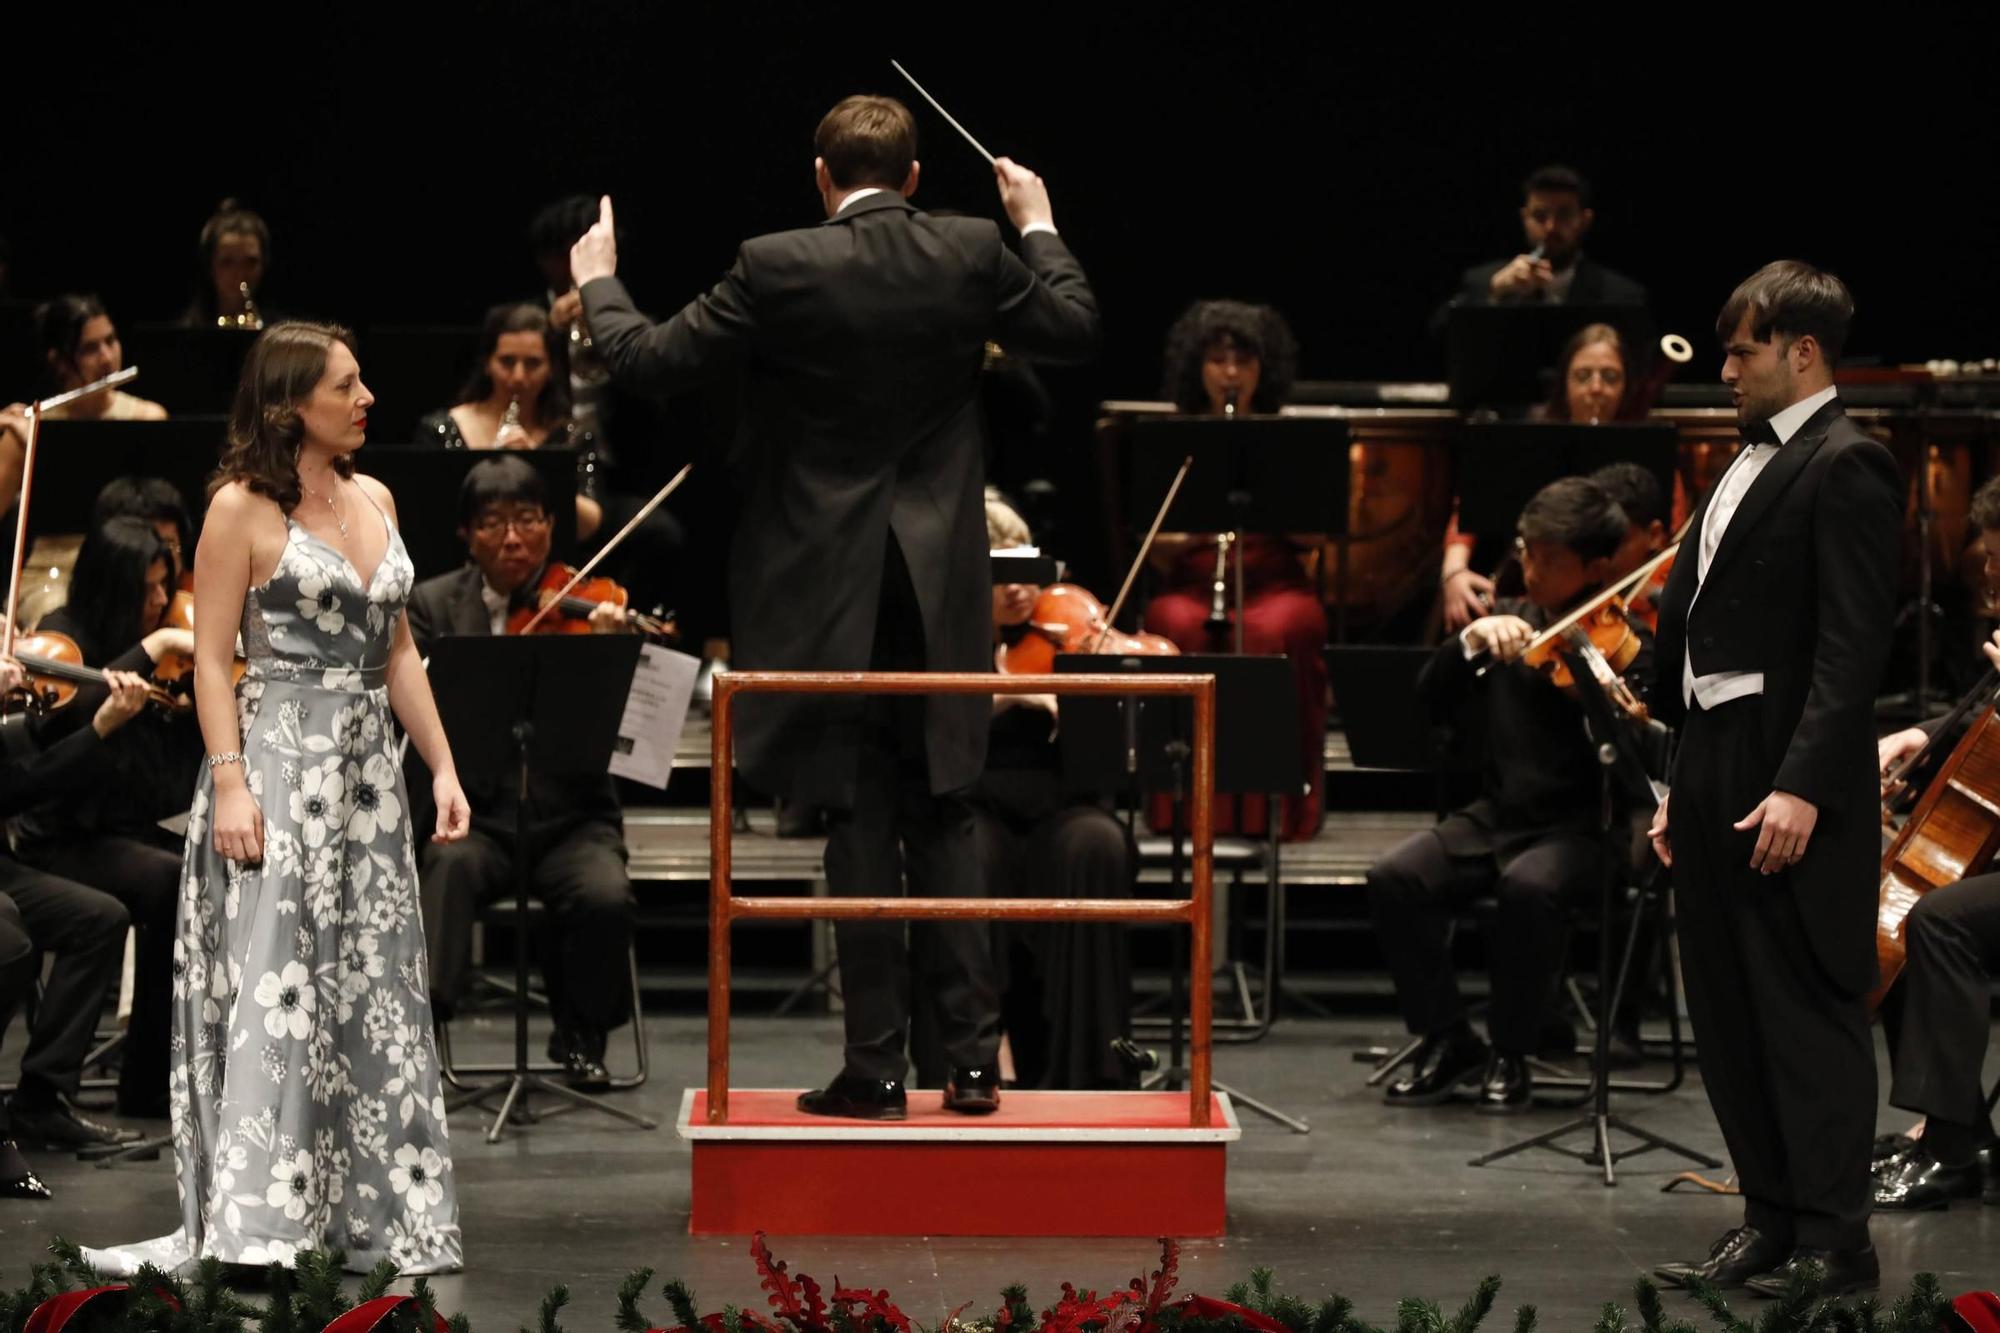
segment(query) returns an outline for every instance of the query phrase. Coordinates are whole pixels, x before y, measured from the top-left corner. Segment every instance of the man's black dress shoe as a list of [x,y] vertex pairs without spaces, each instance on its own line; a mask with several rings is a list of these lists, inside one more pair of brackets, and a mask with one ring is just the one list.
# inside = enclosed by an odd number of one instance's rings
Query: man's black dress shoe
[[611,1077],[603,1058],[606,1042],[605,1033],[577,1028],[559,1028],[551,1032],[548,1045],[548,1057],[564,1066],[566,1084],[577,1091],[598,1092],[611,1089]]
[[1513,1113],[1529,1109],[1532,1099],[1532,1076],[1524,1058],[1495,1050],[1487,1063],[1478,1093],[1478,1107],[1481,1112],[1500,1114]]
[[950,1080],[945,1085],[942,1104],[944,1109],[966,1114],[987,1114],[997,1111],[1000,1099],[998,1070],[989,1066],[955,1068]]
[[1784,1296],[1795,1274],[1809,1264],[1818,1264],[1824,1276],[1819,1292],[1820,1296],[1837,1296],[1873,1290],[1879,1285],[1879,1263],[1871,1243],[1851,1250],[1833,1250],[1798,1247],[1784,1262],[1768,1273],[1750,1279],[1744,1284],[1747,1290],[1760,1296],[1777,1298]]
[[1675,1287],[1685,1287],[1690,1278],[1699,1277],[1720,1288],[1737,1288],[1752,1278],[1769,1272],[1787,1257],[1790,1248],[1748,1225],[1733,1229],[1720,1238],[1712,1248],[1708,1260],[1700,1263],[1668,1263],[1655,1268],[1655,1276]]
[[906,1095],[902,1081],[868,1079],[843,1073],[834,1078],[825,1089],[801,1093],[797,1100],[798,1109],[809,1114],[834,1117],[873,1120],[903,1120],[906,1116]]
[[1468,1029],[1459,1028],[1449,1032],[1434,1034],[1425,1039],[1413,1056],[1407,1073],[1392,1083],[1385,1091],[1384,1101],[1391,1106],[1422,1106],[1438,1104],[1449,1100],[1459,1087],[1479,1079],[1486,1069],[1491,1052],[1487,1045]]
[[1903,1134],[1880,1135],[1872,1141],[1870,1163],[1871,1171],[1879,1172],[1907,1152],[1918,1140]]
[[16,1144],[10,1139],[0,1141],[0,1199],[49,1200],[53,1193],[36,1175],[20,1153]]
[[1892,1211],[1920,1211],[1948,1208],[1952,1201],[1979,1198],[1985,1183],[1985,1171],[1978,1159],[1957,1167],[1944,1166],[1919,1140],[1881,1171],[1875,1178],[1874,1205],[1877,1209]]
[[52,1106],[24,1106],[17,1102],[10,1104],[10,1113],[16,1138],[26,1145],[53,1151],[73,1152],[112,1149],[139,1142],[143,1136],[138,1131],[107,1126],[83,1116],[65,1101],[60,1099]]

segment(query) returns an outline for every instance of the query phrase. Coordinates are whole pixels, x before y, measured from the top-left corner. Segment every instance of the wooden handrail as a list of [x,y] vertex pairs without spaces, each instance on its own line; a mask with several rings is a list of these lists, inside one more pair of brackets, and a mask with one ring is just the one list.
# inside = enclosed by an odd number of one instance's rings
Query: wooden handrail
[[[1213,883],[1212,797],[1214,786],[1215,677],[1208,674],[1127,675],[1123,674],[1005,675],[990,673],[840,672],[731,672],[718,672],[713,679],[711,758],[707,1122],[728,1124],[730,987],[732,924],[741,919],[951,919],[1185,922],[1190,929],[1190,1126],[1210,1126],[1212,1025],[1210,905]],[[1129,697],[1190,697],[1194,715],[1189,781],[1191,897],[1185,901],[1119,900],[922,899],[901,897],[808,899],[736,898],[732,893],[733,703],[742,693],[865,694],[1044,694]]]

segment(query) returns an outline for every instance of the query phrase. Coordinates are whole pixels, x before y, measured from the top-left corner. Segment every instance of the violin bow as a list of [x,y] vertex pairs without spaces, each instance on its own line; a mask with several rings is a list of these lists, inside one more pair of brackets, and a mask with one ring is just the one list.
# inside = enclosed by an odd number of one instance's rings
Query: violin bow
[[679,487],[692,471],[693,463],[688,463],[656,493],[638,512],[579,569],[555,596],[547,600],[521,630],[522,634],[530,633],[553,610],[634,530]]
[[134,379],[139,367],[131,366],[75,389],[30,404],[27,410],[27,432],[25,436],[15,539],[5,616],[4,629],[0,629],[0,657],[11,656],[16,633],[15,622],[25,557],[30,495],[41,419],[47,411],[115,388]]
[[1183,482],[1192,465],[1192,455],[1187,455],[1178,470],[1126,575],[1118,593],[1090,650],[1093,654],[1100,650],[1126,600]]
[[1903,782],[1911,771],[1926,761],[1945,739],[1953,734],[1959,722],[1983,699],[1989,699],[2000,686],[2000,671],[1990,667],[1967,693],[1960,698],[1918,750],[1907,756],[1881,778],[1881,785],[1886,790]]

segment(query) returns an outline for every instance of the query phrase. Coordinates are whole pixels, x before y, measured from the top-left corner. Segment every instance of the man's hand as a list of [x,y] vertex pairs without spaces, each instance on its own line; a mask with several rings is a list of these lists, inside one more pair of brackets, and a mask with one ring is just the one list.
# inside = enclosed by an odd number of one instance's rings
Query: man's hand
[[1527,296],[1545,291],[1553,280],[1554,271],[1549,261],[1522,254],[1494,273],[1489,285],[1491,295],[1496,298]]
[[1510,662],[1519,656],[1534,636],[1534,629],[1526,622],[1515,615],[1486,615],[1471,622],[1464,632],[1466,644],[1474,653],[1489,652],[1500,662]]
[[1761,829],[1750,860],[1750,866],[1766,875],[1775,874],[1796,864],[1803,858],[1817,819],[1817,806],[1791,793],[1773,790],[1749,815],[1732,826],[1738,831]]
[[1487,613],[1491,606],[1495,588],[1493,580],[1469,568],[1462,568],[1447,575],[1442,584],[1442,605],[1444,626],[1448,632],[1457,632]]
[[1655,854],[1663,866],[1671,867],[1672,859],[1669,829],[1669,807],[1670,795],[1662,795],[1648,831],[1648,836]]
[[582,310],[580,292],[573,287],[554,299],[549,310],[549,321],[552,327],[566,330],[581,316]]
[[1926,744],[1929,738],[1921,728],[1914,727],[1878,739],[1878,772],[1886,774],[1890,768],[1917,752]]
[[1996,629],[1990,639],[1981,645],[1981,650],[1991,665],[1996,669],[2000,669],[2000,629]]
[[615,276],[617,264],[614,218],[611,199],[608,195],[601,197],[599,218],[573,245],[570,252],[570,265],[573,281],[578,288],[597,278]]
[[1042,177],[1002,156],[995,160],[994,170],[1003,206],[1017,231],[1024,231],[1029,225],[1037,223],[1053,227],[1052,207]]

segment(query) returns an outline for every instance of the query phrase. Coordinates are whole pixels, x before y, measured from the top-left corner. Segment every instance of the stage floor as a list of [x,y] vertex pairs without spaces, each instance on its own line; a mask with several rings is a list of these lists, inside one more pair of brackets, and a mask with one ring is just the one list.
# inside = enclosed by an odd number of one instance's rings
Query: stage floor
[[[1629,1305],[1632,1280],[1659,1260],[1696,1257],[1739,1216],[1740,1200],[1658,1189],[1681,1164],[1656,1152],[1622,1163],[1619,1187],[1605,1190],[1594,1169],[1552,1154],[1534,1153],[1479,1170],[1466,1159],[1563,1120],[1568,1110],[1489,1119],[1464,1109],[1389,1112],[1350,1052],[1395,1034],[1389,1019],[1286,1021],[1261,1045],[1218,1048],[1217,1077],[1311,1121],[1312,1134],[1299,1137],[1242,1109],[1243,1139],[1229,1150],[1229,1237],[1185,1245],[1180,1291],[1217,1294],[1261,1264],[1275,1267],[1281,1288],[1312,1299],[1340,1290],[1371,1324],[1393,1325],[1397,1298],[1420,1295],[1455,1309],[1487,1272],[1506,1279],[1494,1321],[1524,1302],[1537,1304],[1546,1330],[1589,1327],[1606,1299]],[[437,1283],[444,1311],[463,1310],[484,1333],[530,1324],[545,1288],[566,1281],[574,1294],[562,1321],[573,1329],[610,1327],[617,1281],[640,1265],[689,1281],[704,1312],[727,1304],[765,1308],[743,1239],[688,1236],[689,1146],[672,1131],[684,1087],[700,1078],[704,1027],[698,1019],[666,1018],[652,1024],[653,1081],[619,1097],[662,1121],[650,1134],[586,1114],[561,1114],[489,1148],[474,1123],[455,1117],[452,1143],[469,1269]],[[888,1290],[911,1317],[928,1325],[965,1300],[969,1316],[991,1314],[1003,1284],[1025,1282],[1037,1310],[1055,1301],[1061,1281],[1104,1290],[1150,1270],[1158,1255],[1143,1240],[797,1239],[772,1242],[794,1271]],[[0,1281],[14,1285],[50,1234],[101,1244],[161,1234],[178,1220],[170,1161],[100,1170],[38,1153],[33,1160],[57,1194],[51,1204],[0,1203]],[[2000,1208],[1970,1207],[1921,1216],[1880,1215],[1873,1224],[1888,1293],[1899,1294],[1919,1268],[1939,1272],[1949,1292],[2000,1285]],[[840,1058],[837,1020],[738,1018],[732,1067],[742,1087],[788,1086],[832,1073]],[[1613,1108],[1646,1127],[1720,1156],[1721,1145],[1697,1082],[1667,1098],[1621,1095]],[[459,1026],[463,1058],[501,1057],[510,1043],[496,1019]],[[18,1023],[0,1061],[10,1071],[21,1049]],[[656,1295],[645,1306],[656,1324],[670,1316]],[[1884,1127],[1901,1127],[1906,1117],[1885,1112]]]

